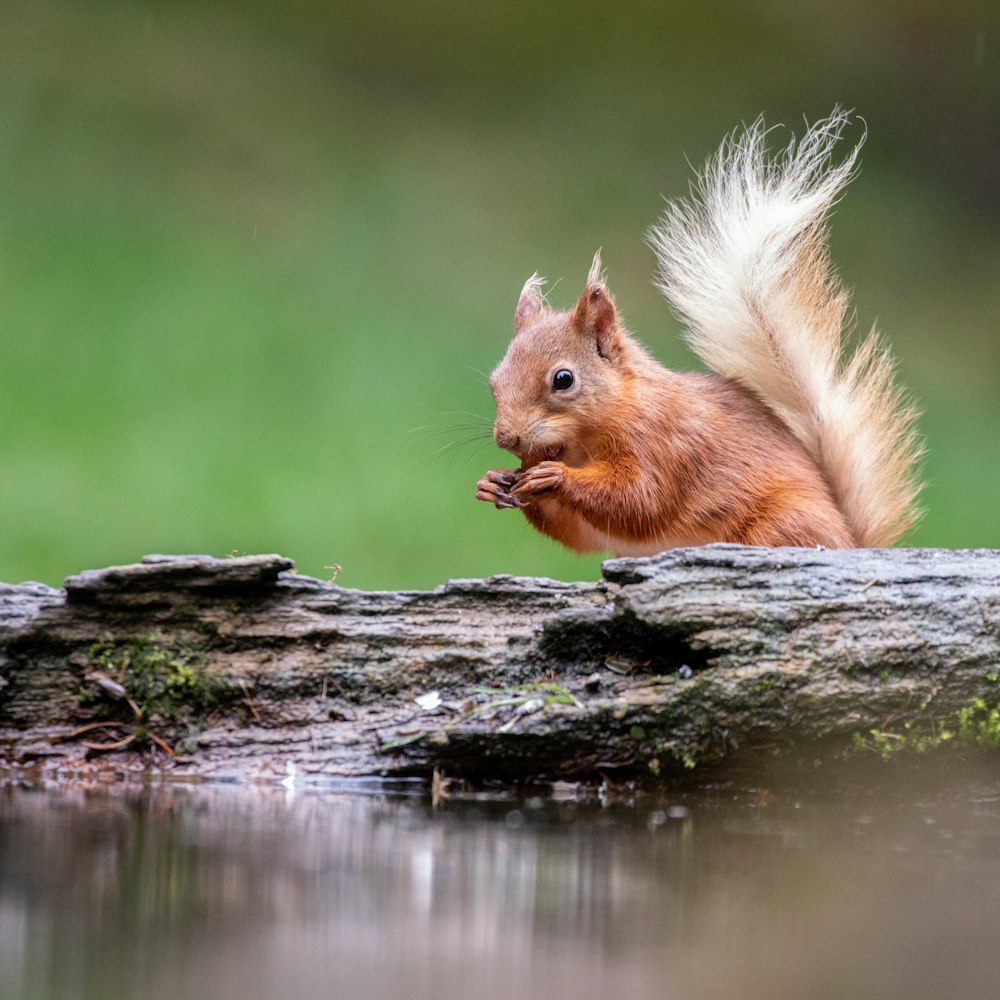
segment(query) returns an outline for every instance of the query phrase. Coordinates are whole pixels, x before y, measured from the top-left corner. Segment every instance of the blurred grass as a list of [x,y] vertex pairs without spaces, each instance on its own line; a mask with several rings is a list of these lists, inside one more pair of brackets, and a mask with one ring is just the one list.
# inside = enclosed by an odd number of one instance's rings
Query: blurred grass
[[474,484],[484,469],[509,463],[487,437],[493,409],[484,377],[505,350],[516,291],[535,268],[557,280],[553,301],[573,301],[594,250],[602,245],[612,287],[634,329],[668,364],[689,365],[672,316],[649,285],[653,262],[642,238],[666,195],[684,194],[692,170],[730,128],[761,113],[797,128],[839,103],[857,107],[870,128],[863,169],[834,218],[833,253],[855,295],[860,328],[878,319],[925,411],[929,513],[910,541],[930,545],[1000,545],[1000,405],[999,33],[995,13],[899,1],[835,17],[819,4],[630,5],[592,10],[555,5],[365,4],[176,4],[42,0],[10,6],[0,38],[0,492],[0,579],[57,582],[68,573],[157,551],[281,551],[315,576],[338,563],[344,585],[398,588],[499,571],[593,577],[600,560],[565,554],[515,516],[473,501]]

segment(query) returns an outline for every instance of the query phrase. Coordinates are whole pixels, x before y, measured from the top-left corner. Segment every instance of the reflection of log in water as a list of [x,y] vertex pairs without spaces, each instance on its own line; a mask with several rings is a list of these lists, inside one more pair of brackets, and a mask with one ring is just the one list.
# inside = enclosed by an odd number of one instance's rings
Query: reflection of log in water
[[879,788],[831,789],[825,779],[804,796],[644,795],[627,804],[590,796],[574,799],[461,796],[433,807],[427,796],[343,795],[320,789],[167,782],[74,783],[45,790],[6,788],[0,796],[0,967],[5,997],[242,1000],[247,997],[498,1000],[572,997],[577,1000],[692,998],[903,997],[914,1000],[994,996],[997,973],[996,819],[982,802],[997,795],[994,777],[975,787],[958,783],[952,771],[934,780],[897,778]]
[[606,563],[602,582],[569,584],[507,577],[450,583],[431,592],[365,593],[298,576],[282,557],[150,557],[141,564],[82,573],[59,591],[33,584],[0,588],[0,735],[8,763],[64,770],[165,768],[191,775],[234,776],[429,774],[433,769],[480,778],[576,777],[597,774],[662,774],[724,759],[753,760],[761,752],[806,759],[868,748],[882,751],[1000,741],[1000,557],[996,552],[923,550],[821,552],[712,546]]

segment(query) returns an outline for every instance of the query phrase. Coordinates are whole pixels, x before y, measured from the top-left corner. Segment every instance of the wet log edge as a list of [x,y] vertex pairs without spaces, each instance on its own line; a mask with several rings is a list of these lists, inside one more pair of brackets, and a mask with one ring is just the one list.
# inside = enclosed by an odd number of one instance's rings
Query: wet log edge
[[[821,761],[945,748],[971,753],[1000,739],[1000,551],[916,549],[821,551],[715,545],[605,563],[601,581],[573,583],[507,576],[453,581],[427,592],[361,592],[299,575],[282,556],[149,556],[137,564],[88,571],[67,579],[62,590],[36,584],[0,585],[0,766],[5,776],[156,773],[232,780],[318,780],[351,776],[450,776],[510,782],[604,777],[670,779],[718,766],[772,759]],[[128,690],[130,670],[161,670],[175,700],[158,714]]]

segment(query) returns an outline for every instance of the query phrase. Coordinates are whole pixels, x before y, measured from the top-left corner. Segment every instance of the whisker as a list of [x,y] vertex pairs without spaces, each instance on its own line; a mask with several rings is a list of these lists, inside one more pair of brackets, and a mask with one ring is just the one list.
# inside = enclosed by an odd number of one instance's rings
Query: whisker
[[484,416],[482,414],[471,411],[448,409],[438,411],[439,414],[456,415],[462,415],[486,422],[492,422],[492,418]]
[[[475,429],[492,430],[493,420],[471,411],[457,410],[444,410],[435,414],[423,424],[410,428],[409,433],[440,430],[445,431],[453,429]],[[442,423],[440,418],[447,418],[449,423]],[[453,421],[454,417],[469,418]]]
[[472,460],[476,458],[492,441],[484,439],[479,445],[465,460],[465,464],[471,464]]
[[471,435],[459,440],[446,443],[437,449],[432,453],[434,457],[440,457],[450,452],[469,445],[479,443],[480,449],[491,443],[492,439],[485,436],[476,434],[478,435]]
[[[468,426],[475,426],[492,427],[493,419],[471,411],[457,410],[442,410],[433,415],[435,418],[444,417],[464,417],[468,418],[473,422]],[[427,423],[409,430],[415,431],[438,426],[432,423]],[[464,423],[458,426],[465,426]]]
[[471,434],[457,441],[451,441],[434,450],[431,454],[432,458],[442,458],[446,455],[472,445],[478,446],[465,461],[470,462],[485,448],[493,443],[493,439],[485,434]]
[[421,433],[430,438],[439,437],[443,435],[466,431],[474,432],[478,435],[487,436],[491,436],[491,430],[488,426],[471,424],[457,424],[444,427],[436,427],[428,426],[413,428],[406,433]]
[[488,385],[489,383],[489,375],[476,367],[467,364],[463,366],[468,370],[479,376],[482,380],[483,384]]

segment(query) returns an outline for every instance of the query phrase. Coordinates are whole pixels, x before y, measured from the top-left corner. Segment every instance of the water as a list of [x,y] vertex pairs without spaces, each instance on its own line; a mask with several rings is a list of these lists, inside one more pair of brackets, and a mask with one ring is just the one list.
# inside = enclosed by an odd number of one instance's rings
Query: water
[[0,995],[20,1000],[310,998],[548,998],[879,998],[995,998],[1000,990],[1000,786],[988,779],[909,778],[889,771],[875,783],[810,794],[714,791],[617,803],[531,798],[432,801],[405,788],[345,790],[160,784],[0,790]]

